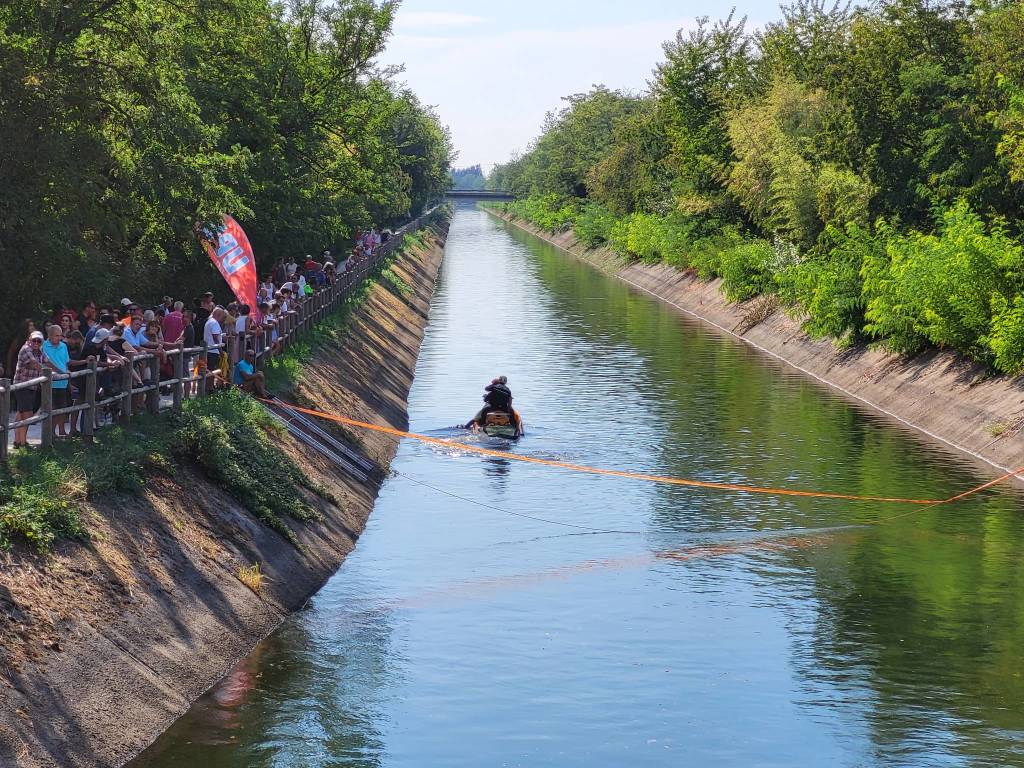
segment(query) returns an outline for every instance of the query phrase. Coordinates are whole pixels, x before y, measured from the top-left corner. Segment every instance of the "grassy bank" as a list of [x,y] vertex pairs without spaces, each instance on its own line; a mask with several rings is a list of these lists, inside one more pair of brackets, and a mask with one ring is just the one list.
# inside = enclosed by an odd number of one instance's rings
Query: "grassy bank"
[[284,435],[282,429],[260,404],[239,392],[232,390],[185,402],[181,411],[158,416],[142,416],[127,426],[118,426],[98,432],[93,446],[74,442],[59,443],[47,452],[16,452],[0,476],[0,548],[7,549],[21,541],[44,553],[60,538],[88,539],[90,526],[81,514],[82,502],[101,495],[142,493],[148,478],[158,474],[173,475],[179,462],[188,460],[196,464],[206,477],[233,496],[266,525],[295,541],[284,519],[311,520],[318,515],[298,490],[303,487],[326,497],[327,493],[314,484],[276,444]]

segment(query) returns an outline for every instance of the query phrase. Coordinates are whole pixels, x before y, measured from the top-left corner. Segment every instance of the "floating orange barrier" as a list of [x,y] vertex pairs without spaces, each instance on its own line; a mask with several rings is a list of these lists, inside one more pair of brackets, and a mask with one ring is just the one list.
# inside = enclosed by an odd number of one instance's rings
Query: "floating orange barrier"
[[456,450],[520,462],[553,467],[580,473],[616,477],[648,482],[718,490],[780,496],[905,504],[923,506],[934,506],[953,503],[1005,482],[1024,472],[1024,466],[986,483],[953,496],[941,499],[917,499],[897,497],[873,496],[767,487],[663,476],[620,470],[607,469],[539,458],[465,444],[364,422],[276,401],[262,401],[267,403],[348,426],[415,440]]

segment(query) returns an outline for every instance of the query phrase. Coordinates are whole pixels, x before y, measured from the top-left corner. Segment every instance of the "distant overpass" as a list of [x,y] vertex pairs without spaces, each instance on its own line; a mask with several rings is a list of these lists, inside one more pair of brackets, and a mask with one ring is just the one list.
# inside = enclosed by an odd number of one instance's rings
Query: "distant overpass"
[[510,200],[514,199],[514,195],[510,192],[499,190],[453,190],[447,191],[446,196],[451,199],[466,199],[489,200]]

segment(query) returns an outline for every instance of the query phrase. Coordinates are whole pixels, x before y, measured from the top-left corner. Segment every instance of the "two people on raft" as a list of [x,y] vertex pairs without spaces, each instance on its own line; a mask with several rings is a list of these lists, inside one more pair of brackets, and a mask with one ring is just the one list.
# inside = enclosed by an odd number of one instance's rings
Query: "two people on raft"
[[485,389],[484,400],[485,406],[465,425],[465,429],[481,430],[486,431],[488,426],[502,426],[511,427],[514,432],[513,437],[517,438],[523,435],[523,427],[521,417],[512,406],[512,393],[507,385],[507,376],[498,376]]

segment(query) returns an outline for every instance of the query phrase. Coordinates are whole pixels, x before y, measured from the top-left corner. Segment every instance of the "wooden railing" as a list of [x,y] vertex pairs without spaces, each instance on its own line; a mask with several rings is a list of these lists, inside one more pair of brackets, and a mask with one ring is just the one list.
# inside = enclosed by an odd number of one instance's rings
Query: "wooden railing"
[[[223,342],[212,347],[166,348],[163,356],[171,362],[174,374],[161,380],[161,358],[154,353],[129,354],[127,364],[105,366],[92,358],[86,368],[66,374],[58,374],[45,367],[43,376],[14,385],[10,379],[0,379],[0,463],[8,461],[9,436],[15,429],[41,424],[41,447],[52,446],[54,418],[68,416],[74,421],[82,413],[80,434],[87,441],[91,440],[106,412],[112,421],[128,422],[137,410],[156,415],[164,408],[179,409],[185,399],[204,396],[212,390],[209,379],[216,374],[206,368],[207,355],[221,351],[227,352],[232,375],[247,342],[255,349],[257,368],[262,368],[272,347],[272,329],[265,327],[242,338],[233,328],[225,329]],[[282,352],[341,306],[374,269],[400,246],[406,234],[414,232],[430,223],[439,213],[436,207],[396,231],[391,239],[377,248],[372,257],[350,265],[331,285],[322,287],[304,299],[293,300],[288,312],[278,316],[276,329]],[[40,407],[32,417],[18,421],[11,419],[11,406],[16,391],[40,387]],[[78,381],[79,396],[75,405],[53,409],[54,381]],[[161,390],[170,391],[170,403],[162,402]],[[107,384],[106,396],[100,398],[100,380]],[[141,382],[136,383],[134,373],[138,373]]]

